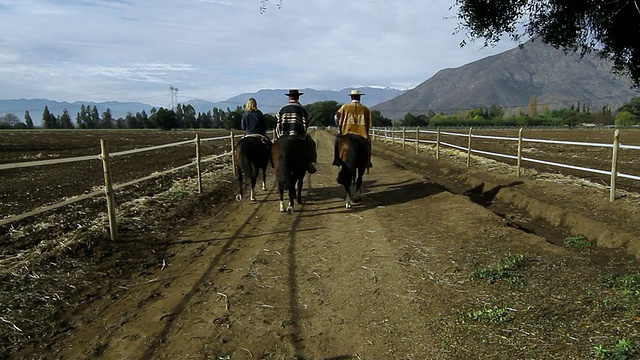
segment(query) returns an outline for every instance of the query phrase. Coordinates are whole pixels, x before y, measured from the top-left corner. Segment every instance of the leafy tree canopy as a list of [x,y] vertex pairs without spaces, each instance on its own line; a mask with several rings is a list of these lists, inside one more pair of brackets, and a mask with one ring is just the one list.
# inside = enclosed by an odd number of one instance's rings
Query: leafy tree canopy
[[473,39],[484,39],[485,45],[496,44],[505,34],[517,42],[526,37],[538,38],[546,43],[566,51],[575,51],[584,54],[588,52],[595,51],[605,58],[613,61],[615,71],[630,76],[634,81],[636,86],[640,86],[640,7],[637,1],[621,0],[560,0],[548,1],[526,0],[456,0],[455,4],[458,8],[459,30],[464,31]]

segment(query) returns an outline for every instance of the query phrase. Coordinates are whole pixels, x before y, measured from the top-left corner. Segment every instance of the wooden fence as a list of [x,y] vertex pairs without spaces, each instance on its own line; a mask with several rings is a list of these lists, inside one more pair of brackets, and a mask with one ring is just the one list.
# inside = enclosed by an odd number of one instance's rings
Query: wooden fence
[[[612,143],[599,143],[568,141],[528,138],[523,137],[523,128],[519,129],[517,137],[494,136],[473,134],[473,128],[469,128],[467,133],[441,131],[440,127],[434,130],[425,130],[418,127],[409,129],[405,128],[400,129],[378,128],[372,129],[372,140],[382,140],[402,144],[403,148],[408,143],[414,143],[416,153],[420,152],[420,144],[435,144],[435,158],[440,159],[440,146],[447,146],[467,153],[467,168],[471,163],[471,154],[490,156],[516,160],[516,176],[520,177],[523,162],[529,162],[609,176],[610,180],[609,186],[610,190],[609,199],[614,202],[616,195],[616,178],[623,178],[640,181],[640,176],[618,172],[618,155],[620,149],[640,150],[640,146],[621,144],[619,140],[619,130],[614,130]],[[610,169],[605,170],[548,161],[523,156],[523,143],[542,143],[590,147],[607,148],[611,149],[611,165]],[[473,149],[473,139],[486,139],[510,142],[517,142],[517,151],[514,155]],[[454,144],[443,140],[445,136],[454,137],[462,137],[466,142],[466,147]]]
[[[0,226],[12,223],[33,216],[90,198],[102,195],[106,195],[110,234],[112,240],[116,240],[118,236],[114,192],[119,189],[190,167],[195,166],[197,173],[198,193],[202,192],[201,162],[208,161],[227,156],[231,156],[233,164],[234,158],[233,153],[235,145],[235,138],[240,137],[232,132],[228,136],[214,137],[201,139],[197,133],[195,138],[196,139],[118,152],[110,153],[107,141],[101,139],[101,154],[67,158],[4,164],[0,164],[0,171],[21,168],[85,161],[101,160],[104,178],[104,189],[76,196],[57,203],[46,206],[21,214],[0,219]],[[110,158],[128,155],[171,147],[194,144],[195,157],[192,162],[147,176],[119,184],[113,184],[111,180]],[[202,141],[231,140],[231,151],[220,154],[202,158],[200,152],[200,145]]]

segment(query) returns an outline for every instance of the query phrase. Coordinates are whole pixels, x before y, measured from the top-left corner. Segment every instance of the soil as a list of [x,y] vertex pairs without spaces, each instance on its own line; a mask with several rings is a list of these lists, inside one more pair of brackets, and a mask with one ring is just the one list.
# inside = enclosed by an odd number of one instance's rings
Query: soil
[[[640,207],[637,194],[628,191],[611,204],[606,187],[575,178],[529,169],[518,179],[512,166],[474,157],[472,167],[466,168],[466,155],[444,150],[436,161],[430,146],[415,154],[414,148],[374,141],[374,168],[365,176],[363,202],[346,210],[343,189],[336,184],[337,167],[331,167],[333,137],[329,132],[315,131],[319,154],[318,172],[305,180],[304,203],[292,214],[280,213],[272,174],[268,178],[268,191],[258,191],[258,201],[235,201],[236,186],[228,163],[211,163],[206,169],[202,194],[195,193],[195,181],[178,172],[156,188],[138,187],[119,202],[120,240],[112,241],[107,237],[104,213],[83,216],[91,222],[81,222],[73,206],[75,225],[18,225],[2,233],[2,270],[0,276],[0,357],[14,359],[521,359],[639,358],[640,293],[639,244]],[[579,234],[594,246],[577,248],[564,241]],[[14,239],[23,239],[37,233],[30,245],[12,246]],[[55,223],[67,213],[58,211],[39,224]]]

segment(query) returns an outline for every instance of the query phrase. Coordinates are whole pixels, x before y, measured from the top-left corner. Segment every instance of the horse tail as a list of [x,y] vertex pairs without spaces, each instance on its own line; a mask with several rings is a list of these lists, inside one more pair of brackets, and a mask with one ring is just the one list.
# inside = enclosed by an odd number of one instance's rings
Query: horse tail
[[285,136],[278,139],[279,147],[279,167],[277,177],[278,175],[278,181],[281,185],[283,189],[289,189],[290,185],[291,177],[291,167],[292,165],[289,158],[292,137]]
[[361,147],[361,143],[357,136],[351,135],[347,135],[349,140],[349,150],[345,164],[347,168],[351,171],[355,171],[358,167],[358,163],[360,155],[363,150]]
[[256,177],[255,168],[253,165],[251,157],[251,152],[256,150],[252,148],[252,139],[248,138],[244,138],[239,141],[240,158],[239,163],[240,169],[247,177],[252,178]]

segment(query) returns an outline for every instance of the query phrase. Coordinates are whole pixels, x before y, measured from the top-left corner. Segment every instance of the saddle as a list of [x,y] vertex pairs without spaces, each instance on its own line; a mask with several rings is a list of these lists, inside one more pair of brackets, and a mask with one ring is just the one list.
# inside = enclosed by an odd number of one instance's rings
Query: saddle
[[267,136],[260,134],[245,134],[244,133],[243,138],[248,137],[254,137],[260,139],[263,144],[268,145],[272,142],[271,141]]

